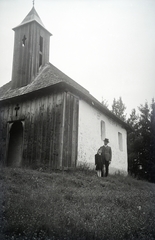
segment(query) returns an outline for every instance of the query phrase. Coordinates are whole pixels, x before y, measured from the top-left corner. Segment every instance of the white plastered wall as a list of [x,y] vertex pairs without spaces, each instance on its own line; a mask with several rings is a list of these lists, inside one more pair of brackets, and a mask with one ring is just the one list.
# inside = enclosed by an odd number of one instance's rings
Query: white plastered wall
[[[86,102],[80,99],[79,104],[79,115],[78,138],[78,164],[84,162],[88,163],[91,167],[95,167],[94,162],[94,156],[97,152],[98,148],[104,144],[101,138],[101,120],[105,122],[105,137],[109,139],[109,145],[112,149],[112,160],[111,164],[109,168],[109,172],[112,173],[119,171],[124,173],[127,172],[127,134],[125,129],[121,127],[121,125],[116,122],[99,111],[95,107],[92,102],[92,106]],[[118,132],[122,134],[122,144],[123,150],[120,150],[119,147]]]

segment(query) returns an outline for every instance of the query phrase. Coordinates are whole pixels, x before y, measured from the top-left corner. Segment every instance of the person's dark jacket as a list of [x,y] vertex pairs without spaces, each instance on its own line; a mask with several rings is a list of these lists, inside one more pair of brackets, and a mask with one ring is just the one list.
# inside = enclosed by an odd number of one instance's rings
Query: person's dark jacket
[[103,162],[107,161],[105,162],[111,162],[112,156],[112,151],[110,146],[103,146],[102,149],[102,154],[101,154]]
[[95,153],[95,160],[96,170],[102,170],[103,168],[103,163],[102,156],[97,153],[96,155]]

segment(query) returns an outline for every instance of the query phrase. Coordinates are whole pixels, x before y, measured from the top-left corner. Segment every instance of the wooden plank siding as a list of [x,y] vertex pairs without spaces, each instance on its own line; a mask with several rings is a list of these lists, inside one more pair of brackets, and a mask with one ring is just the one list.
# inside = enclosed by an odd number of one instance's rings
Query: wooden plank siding
[[63,167],[66,168],[71,168],[76,166],[77,156],[77,150],[78,138],[77,140],[78,134],[78,116],[79,102],[78,98],[77,98],[70,93],[68,92],[66,96],[66,104],[65,119],[64,132],[64,136],[63,143],[64,141],[63,156]]
[[[15,88],[25,86],[31,82],[36,76],[39,71],[39,53],[40,47],[39,43],[40,39],[40,36],[43,37],[42,61],[42,66],[49,62],[49,47],[50,35],[47,31],[42,28],[35,22],[31,22],[31,23],[23,25],[15,29],[14,51],[13,60],[12,84],[12,88]],[[26,37],[25,46],[22,46],[22,41],[24,35]]]
[[[7,166],[7,149],[9,141],[9,130],[14,122],[19,121],[23,122],[23,145],[22,162],[22,166],[43,167],[47,167],[53,169],[58,169],[74,167],[76,166],[77,157],[77,153],[78,121],[78,112],[79,102],[78,98],[74,96],[68,92],[53,92],[52,94],[44,95],[30,99],[22,100],[14,102],[6,103],[0,107],[0,163],[4,162]],[[18,103],[20,108],[19,108],[17,116],[16,115],[15,107]]]
[[5,109],[3,106],[0,110],[1,117],[0,122],[0,140],[1,138],[0,145],[0,163],[3,164],[4,164],[5,153],[4,149],[6,149],[6,141],[7,125],[5,120],[4,111],[5,113]]

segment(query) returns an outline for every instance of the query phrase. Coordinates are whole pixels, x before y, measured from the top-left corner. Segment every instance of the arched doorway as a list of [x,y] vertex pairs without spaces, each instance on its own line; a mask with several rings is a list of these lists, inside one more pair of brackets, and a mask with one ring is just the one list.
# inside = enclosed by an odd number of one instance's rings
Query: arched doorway
[[7,159],[7,166],[20,167],[22,164],[22,158],[23,140],[23,126],[21,121],[17,121],[10,125],[11,126],[9,134],[10,134],[9,139]]

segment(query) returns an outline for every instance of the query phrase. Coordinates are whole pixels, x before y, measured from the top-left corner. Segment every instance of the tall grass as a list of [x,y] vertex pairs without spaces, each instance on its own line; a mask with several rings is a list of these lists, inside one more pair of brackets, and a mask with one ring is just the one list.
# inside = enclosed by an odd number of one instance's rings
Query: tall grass
[[128,176],[114,175],[107,178],[98,178],[95,172],[87,169],[80,169],[75,171],[61,172],[53,172],[49,173],[23,169],[8,169],[1,170],[0,178],[5,186],[5,198],[4,206],[5,208],[4,215],[6,222],[4,230],[6,239],[31,239],[106,239],[155,239],[155,232],[154,228],[155,218],[155,185],[150,183],[135,180]]

